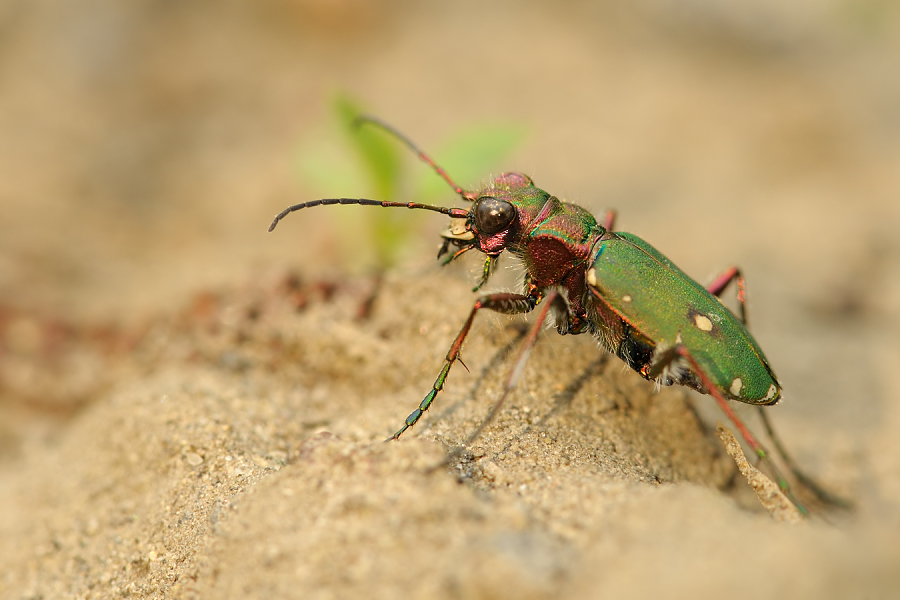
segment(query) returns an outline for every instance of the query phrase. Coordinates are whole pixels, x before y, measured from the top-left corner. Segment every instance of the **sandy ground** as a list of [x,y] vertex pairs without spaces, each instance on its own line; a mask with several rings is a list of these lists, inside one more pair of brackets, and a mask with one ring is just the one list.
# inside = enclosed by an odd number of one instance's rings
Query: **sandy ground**
[[[899,16],[889,3],[717,3],[568,3],[562,11],[527,3],[482,5],[300,1],[167,3],[7,2],[0,10],[0,476],[0,598],[357,598],[731,597],[890,598],[900,595],[900,349],[900,205]],[[367,319],[358,316],[374,285],[362,209],[327,209],[293,217],[271,235],[264,232],[272,214],[298,199],[369,193],[361,189],[318,189],[297,175],[297,157],[334,147],[327,102],[336,89],[348,91],[429,148],[462,126],[504,120],[525,125],[530,137],[504,168],[529,172],[539,185],[597,212],[616,206],[622,228],[645,237],[702,282],[731,264],[740,264],[748,278],[751,326],[785,385],[786,400],[771,413],[795,458],[826,487],[854,501],[852,512],[813,507],[813,517],[791,526],[767,514],[714,433],[719,416],[711,399],[681,390],[656,390],[585,339],[542,334],[520,385],[482,439],[441,465],[486,415],[507,371],[523,320],[480,315],[463,356],[434,407],[399,443],[383,444],[429,388],[471,304],[476,261],[440,269],[431,261],[442,220],[429,215],[417,221],[402,262],[386,274]],[[503,272],[494,288],[515,280]]]

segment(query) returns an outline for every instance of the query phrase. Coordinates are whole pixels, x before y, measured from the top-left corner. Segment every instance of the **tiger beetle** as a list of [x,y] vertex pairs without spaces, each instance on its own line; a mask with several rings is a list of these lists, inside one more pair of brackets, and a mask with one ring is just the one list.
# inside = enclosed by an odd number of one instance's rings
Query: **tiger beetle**
[[[487,282],[498,258],[505,250],[521,261],[525,270],[523,293],[492,292],[478,298],[447,354],[441,370],[429,392],[388,441],[395,440],[419,421],[441,390],[479,311],[485,309],[506,314],[524,314],[539,308],[537,319],[527,332],[501,394],[487,417],[466,442],[473,442],[496,415],[508,395],[515,388],[545,320],[552,314],[559,335],[591,333],[605,348],[646,379],[663,386],[678,384],[712,396],[760,460],[769,463],[783,491],[789,493],[787,484],[761,444],[731,408],[728,399],[758,406],[764,425],[783,460],[799,482],[828,504],[844,504],[802,473],[784,451],[763,408],[779,402],[783,390],[764,353],[747,328],[744,279],[738,267],[730,267],[706,287],[693,280],[655,248],[635,235],[614,230],[616,212],[609,211],[600,224],[586,208],[563,201],[536,186],[527,174],[504,172],[481,190],[464,191],[432,158],[397,130],[375,117],[360,116],[354,124],[375,126],[403,143],[450,185],[463,200],[472,203],[470,208],[453,208],[410,202],[381,201],[361,198],[334,198],[314,200],[287,207],[272,220],[270,232],[291,212],[320,205],[359,205],[429,210],[450,216],[450,227],[441,233],[443,240],[437,257],[446,265],[473,249],[486,255],[476,292]],[[726,308],[719,298],[732,281],[737,284],[738,315]],[[792,498],[802,513],[806,510]]]

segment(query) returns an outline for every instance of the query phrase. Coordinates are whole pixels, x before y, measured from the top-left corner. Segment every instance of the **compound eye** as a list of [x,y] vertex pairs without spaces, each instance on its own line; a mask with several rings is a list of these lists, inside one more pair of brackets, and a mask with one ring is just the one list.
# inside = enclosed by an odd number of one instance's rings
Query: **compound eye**
[[511,224],[516,215],[516,210],[510,202],[491,197],[483,197],[478,200],[475,209],[475,222],[479,233],[490,235],[499,232]]

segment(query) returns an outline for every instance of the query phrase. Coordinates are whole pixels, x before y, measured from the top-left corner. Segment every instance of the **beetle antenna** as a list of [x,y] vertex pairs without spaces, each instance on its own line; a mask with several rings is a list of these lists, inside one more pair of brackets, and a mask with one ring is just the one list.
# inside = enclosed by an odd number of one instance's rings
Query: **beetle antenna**
[[360,205],[390,207],[401,207],[411,209],[423,209],[442,213],[454,218],[466,218],[469,213],[466,209],[444,207],[413,202],[400,202],[382,201],[360,198],[330,198],[305,202],[290,206],[276,215],[268,229],[269,232],[273,231],[279,221],[291,213],[306,208],[322,205]]
[[360,115],[353,120],[352,126],[358,128],[366,124],[370,124],[379,128],[391,135],[401,142],[418,155],[419,158],[430,166],[442,178],[448,183],[461,198],[468,201],[473,201],[475,198],[473,193],[465,191],[458,185],[453,180],[434,160],[407,137],[389,124],[376,117],[368,115]]

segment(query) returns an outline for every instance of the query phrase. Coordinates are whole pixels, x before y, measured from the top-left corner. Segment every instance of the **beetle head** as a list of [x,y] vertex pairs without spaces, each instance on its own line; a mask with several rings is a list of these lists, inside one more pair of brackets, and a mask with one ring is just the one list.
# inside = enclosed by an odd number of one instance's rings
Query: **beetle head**
[[509,172],[496,177],[491,185],[471,195],[473,205],[465,218],[453,218],[450,227],[441,234],[446,241],[461,247],[470,246],[492,256],[499,255],[511,241],[511,236],[518,224],[519,216],[514,194],[519,190],[533,185],[532,180],[525,174]]

